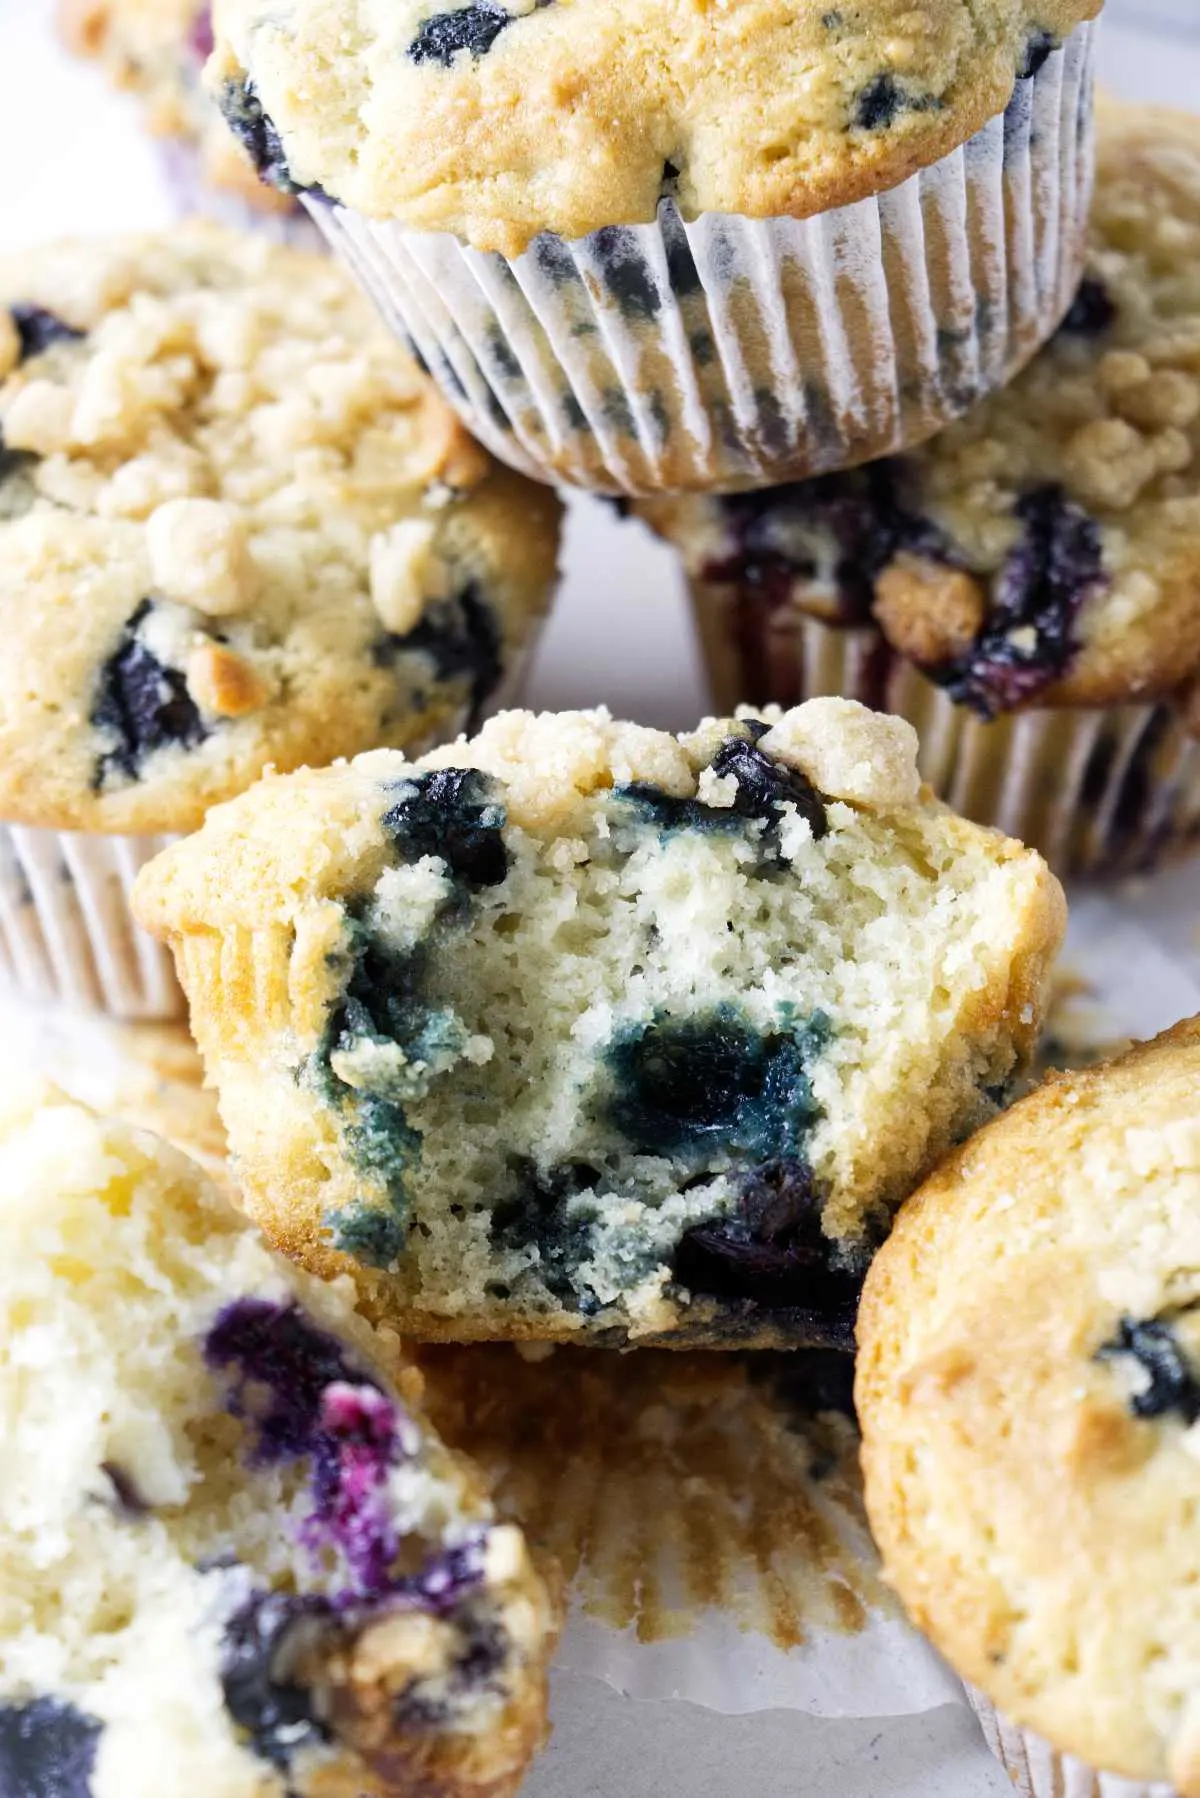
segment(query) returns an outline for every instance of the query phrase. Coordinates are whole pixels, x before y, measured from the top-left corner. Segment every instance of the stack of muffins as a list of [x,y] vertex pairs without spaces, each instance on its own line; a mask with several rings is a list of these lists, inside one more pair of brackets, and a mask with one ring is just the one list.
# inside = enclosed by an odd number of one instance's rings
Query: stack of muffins
[[[1066,914],[1057,877],[1146,869],[1200,828],[1200,474],[1200,120],[1104,107],[1093,154],[1094,0],[875,0],[852,6],[477,0],[439,13],[420,0],[218,0],[214,19],[179,0],[67,7],[68,33],[147,97],[155,127],[199,145],[211,177],[258,175],[320,225],[337,259],[193,221],[157,237],[51,247],[0,264],[0,591],[12,642],[0,669],[0,964],[11,986],[127,1019],[189,1016],[228,1134],[236,1202],[294,1271],[163,1145],[42,1092],[0,1118],[14,1284],[8,1327],[20,1491],[0,1508],[0,1561],[17,1595],[0,1616],[0,1790],[157,1798],[171,1765],[218,1795],[511,1793],[542,1736],[556,1585],[429,1428],[395,1340],[854,1351],[872,1521],[900,1596],[974,1687],[993,1742],[1036,1798],[1109,1787],[1090,1765],[1200,1793],[1188,1593],[1172,1591],[1172,1542],[1191,1533],[1200,1358],[1192,1361],[1195,1029],[1007,1109],[1034,1053]],[[591,713],[505,711],[552,595],[562,480],[619,499],[680,549],[722,714],[679,736]],[[43,1423],[27,1371],[51,1339],[55,1363],[90,1368],[62,1402],[79,1452],[56,1459],[51,1546],[33,1498]],[[1155,1536],[1115,1572],[1113,1531],[1146,1509]],[[88,1565],[124,1593],[125,1625],[108,1628]],[[130,1528],[155,1536],[155,1574],[135,1577]]]

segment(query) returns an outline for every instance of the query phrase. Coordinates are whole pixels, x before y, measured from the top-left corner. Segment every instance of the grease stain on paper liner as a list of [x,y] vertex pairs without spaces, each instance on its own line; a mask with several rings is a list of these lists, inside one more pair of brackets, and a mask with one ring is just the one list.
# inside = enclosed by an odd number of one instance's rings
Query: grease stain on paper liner
[[798,1647],[818,1631],[858,1633],[873,1613],[899,1614],[881,1582],[860,1499],[856,1428],[847,1416],[803,1413],[793,1393],[797,1356],[560,1349],[532,1364],[507,1346],[418,1350],[426,1385],[426,1402],[438,1428],[482,1465],[503,1511],[521,1523],[535,1545],[558,1557],[576,1606],[591,1618],[649,1643],[693,1634],[707,1611],[720,1610],[743,1630],[761,1633],[783,1651]]

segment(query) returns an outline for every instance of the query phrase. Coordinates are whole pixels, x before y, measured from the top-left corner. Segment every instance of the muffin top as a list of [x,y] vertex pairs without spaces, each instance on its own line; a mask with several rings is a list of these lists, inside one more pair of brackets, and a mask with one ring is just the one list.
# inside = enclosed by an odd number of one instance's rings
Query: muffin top
[[1200,119],[1165,109],[1103,105],[1088,271],[1064,326],[1018,379],[915,452],[852,472],[747,496],[643,502],[640,515],[679,545],[693,576],[738,587],[732,608],[777,617],[792,608],[847,626],[877,621],[895,651],[920,666],[957,700],[988,716],[1034,704],[1101,705],[1185,691],[1200,667]]
[[957,1668],[1005,1712],[1093,1766],[1200,1795],[1200,1224],[1200,1020],[1192,1020],[1113,1064],[1052,1079],[955,1154],[909,1202],[868,1277],[860,1316],[858,1390],[869,1514],[888,1575],[913,1617]]
[[415,1337],[697,1342],[708,1347],[850,1343],[860,1276],[894,1209],[951,1143],[988,1116],[1037,1036],[1046,971],[1062,932],[1062,894],[1039,856],[964,821],[920,791],[912,727],[832,697],[780,712],[710,720],[683,737],[612,720],[607,713],[501,713],[477,733],[413,762],[389,750],[259,783],[142,871],[134,901],[140,921],[172,943],[249,1208],[277,1244],[321,1272],[353,1266],[374,1306]]
[[201,85],[201,73],[212,46],[210,7],[195,0],[60,0],[59,21],[62,35],[73,51],[98,60],[113,82],[134,92],[143,106],[147,127],[155,134],[189,139],[200,148],[204,178],[213,186],[231,191],[263,210],[288,212],[296,206],[293,198],[260,182],[251,158],[224,126],[218,110]]
[[544,1663],[554,1636],[554,1606],[515,1527],[497,1522],[478,1476],[439,1441],[419,1410],[420,1378],[400,1364],[396,1341],[355,1315],[350,1288],[318,1283],[275,1257],[189,1160],[152,1137],[98,1116],[49,1089],[6,1085],[0,1100],[2,1396],[6,1471],[0,1498],[0,1790],[49,1798],[287,1798],[508,1797],[545,1729]]
[[477,714],[527,641],[553,584],[559,507],[551,493],[493,464],[389,337],[345,274],[327,260],[194,223],[169,234],[59,245],[0,261],[0,613],[7,644],[0,666],[0,817],[59,828],[152,832],[192,828],[210,804],[248,786],[267,764],[319,763],[377,745],[427,745]]
[[803,217],[889,188],[958,146],[1007,105],[1017,80],[1034,71],[1077,24],[1099,12],[1102,0],[871,0],[835,9],[810,0],[739,0],[717,7],[660,0],[481,0],[442,9],[426,0],[370,8],[339,0],[217,0],[217,48],[207,79],[264,173],[286,184],[314,188],[362,213],[461,236],[476,248],[516,255],[542,230],[575,238],[607,224],[651,222],[665,189],[689,218],[708,210]]

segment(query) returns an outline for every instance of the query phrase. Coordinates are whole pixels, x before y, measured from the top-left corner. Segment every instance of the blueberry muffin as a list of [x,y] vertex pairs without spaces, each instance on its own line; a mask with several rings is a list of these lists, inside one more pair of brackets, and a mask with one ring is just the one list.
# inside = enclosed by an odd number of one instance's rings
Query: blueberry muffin
[[[1200,1795],[1200,1721],[1195,1643],[1200,1632],[1200,1452],[1200,1102],[1200,1021],[1192,1020],[1109,1065],[1051,1079],[947,1161],[904,1209],[868,1277],[860,1318],[857,1386],[868,1509],[888,1575],[915,1621],[1000,1710],[1090,1767]],[[1037,1798],[1100,1790],[1075,1765],[1031,1744]]]
[[669,0],[487,0],[439,9],[422,0],[366,10],[348,0],[219,0],[208,84],[264,179],[297,192],[488,444],[518,466],[609,492],[720,491],[810,475],[917,441],[1016,370],[1058,323],[1078,279],[1090,168],[1091,26],[1102,0],[873,1],[835,9],[785,0],[684,8]]
[[683,738],[611,720],[607,713],[501,714],[479,733],[413,762],[384,751],[326,771],[266,780],[144,871],[134,901],[143,924],[171,943],[250,1210],[276,1244],[322,1273],[355,1267],[371,1305],[416,1337],[562,1339],[591,1344],[848,1344],[862,1271],[895,1206],[946,1146],[992,1112],[1037,1034],[1045,979],[1064,921],[1059,887],[1036,855],[957,819],[919,794],[912,731],[849,703],[825,700],[789,713],[710,721]]
[[0,611],[7,642],[0,678],[0,962],[17,984],[120,1010],[157,1012],[175,1002],[150,944],[134,939],[124,898],[145,838],[196,827],[208,806],[249,786],[264,767],[319,763],[377,745],[427,746],[470,723],[519,670],[554,583],[559,507],[553,496],[492,463],[377,324],[345,275],[328,261],[196,222],[168,234],[60,245],[0,261]]
[[6,1086],[0,1117],[0,1221],[6,1434],[0,1527],[0,1790],[27,1798],[363,1798],[512,1793],[545,1732],[545,1668],[557,1618],[517,1529],[497,1522],[477,1477],[433,1436],[418,1407],[420,1381],[398,1365],[394,1340],[367,1327],[343,1290],[311,1280],[272,1256],[190,1162],[152,1137],[102,1118],[47,1088],[16,1095]]
[[212,48],[211,6],[194,0],[59,0],[59,26],[65,42],[78,54],[96,60],[113,83],[136,94],[147,126],[162,149],[166,176],[183,210],[228,215],[229,221],[270,229],[290,240],[318,247],[322,240],[295,199],[260,182],[251,159],[225,128],[218,110],[201,85],[201,73]]
[[1020,378],[916,452],[848,473],[753,495],[647,503],[642,515],[680,548],[719,702],[795,702],[809,693],[843,692],[909,717],[922,735],[922,773],[955,807],[1035,844],[1066,872],[1106,872],[1144,866],[1200,829],[1200,758],[1194,735],[1200,712],[1193,691],[1200,666],[1200,119],[1162,109],[1103,106],[1100,116],[1098,171],[1086,274],[1062,328]]

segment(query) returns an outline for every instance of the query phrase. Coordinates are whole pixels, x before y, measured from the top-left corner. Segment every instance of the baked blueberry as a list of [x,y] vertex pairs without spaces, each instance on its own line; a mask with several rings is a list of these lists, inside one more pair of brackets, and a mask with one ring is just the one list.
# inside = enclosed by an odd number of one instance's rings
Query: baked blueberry
[[1067,669],[1078,645],[1074,627],[1082,606],[1106,584],[1101,535],[1097,523],[1057,485],[1049,484],[1022,496],[1015,507],[1022,534],[996,577],[991,614],[979,638],[957,663],[929,670],[957,701],[988,717],[1016,708],[1049,685]]
[[201,744],[209,733],[181,672],[160,662],[141,637],[141,628],[152,614],[153,601],[144,600],[128,621],[118,646],[101,669],[90,721],[104,744],[97,758],[94,784],[100,790],[116,779],[136,780],[146,759],[166,749],[188,750]]
[[1060,329],[1070,335],[1092,338],[1101,336],[1110,329],[1117,317],[1117,306],[1108,287],[1099,275],[1088,275],[1083,279]]
[[48,309],[35,304],[18,302],[9,306],[9,313],[17,329],[20,347],[20,359],[24,361],[39,356],[56,343],[83,339],[84,333],[71,326]]
[[455,877],[471,888],[495,886],[504,880],[509,864],[503,836],[505,810],[498,787],[475,768],[443,768],[399,782],[399,797],[384,813],[383,825],[407,855],[432,855],[444,861]]
[[320,190],[302,187],[294,181],[289,168],[281,137],[250,83],[230,82],[223,87],[219,95],[219,104],[224,119],[260,179],[283,193],[292,195]]
[[0,1703],[0,1795],[4,1798],[92,1798],[91,1778],[102,1725],[64,1701],[45,1698],[19,1704]]
[[1189,1427],[1200,1419],[1200,1382],[1176,1335],[1169,1318],[1138,1320],[1124,1317],[1115,1336],[1103,1344],[1097,1352],[1098,1360],[1111,1362],[1132,1361],[1140,1371],[1143,1383],[1129,1395],[1130,1408],[1136,1417],[1149,1419],[1172,1415]]
[[490,50],[499,34],[514,22],[514,16],[501,5],[481,1],[453,10],[433,15],[424,21],[409,47],[407,54],[414,63],[434,62],[448,68],[458,54],[466,52],[473,58],[482,57]]

